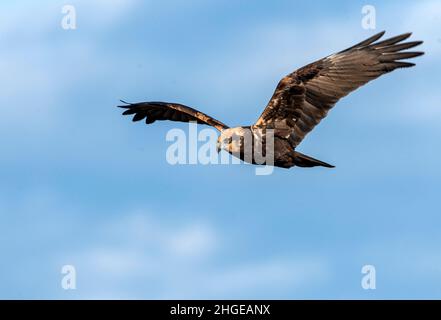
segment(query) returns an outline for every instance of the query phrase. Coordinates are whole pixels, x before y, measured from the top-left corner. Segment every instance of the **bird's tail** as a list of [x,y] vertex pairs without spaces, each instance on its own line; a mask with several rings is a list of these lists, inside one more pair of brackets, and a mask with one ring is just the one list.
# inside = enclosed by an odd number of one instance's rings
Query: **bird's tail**
[[313,158],[296,151],[295,150],[294,165],[300,167],[310,167],[321,166],[329,168],[334,168],[334,166],[319,160]]

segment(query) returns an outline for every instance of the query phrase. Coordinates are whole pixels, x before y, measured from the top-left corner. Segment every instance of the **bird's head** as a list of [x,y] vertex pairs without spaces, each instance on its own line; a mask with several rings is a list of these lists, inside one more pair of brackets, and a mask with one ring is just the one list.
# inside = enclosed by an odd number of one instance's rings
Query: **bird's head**
[[222,130],[221,134],[218,138],[216,147],[218,152],[224,150],[230,153],[238,153],[243,150],[244,144],[245,138],[244,140],[245,135],[249,134],[251,132],[242,127],[235,128],[231,128]]

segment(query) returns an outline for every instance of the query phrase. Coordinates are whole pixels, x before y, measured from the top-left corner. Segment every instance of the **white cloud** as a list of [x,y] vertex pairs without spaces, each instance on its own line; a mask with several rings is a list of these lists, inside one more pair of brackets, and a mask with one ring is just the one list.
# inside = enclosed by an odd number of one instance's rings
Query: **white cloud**
[[312,257],[301,257],[283,258],[271,257],[266,261],[255,261],[237,265],[207,276],[206,283],[206,289],[213,296],[220,296],[226,298],[232,295],[239,297],[247,297],[266,296],[260,293],[268,293],[272,291],[282,292],[287,289],[301,291],[317,283],[324,284],[329,278],[329,266],[325,260]]
[[[269,257],[264,261],[252,259],[248,261],[241,259],[235,262],[227,257],[235,248],[228,247],[217,229],[207,221],[185,222],[165,222],[139,211],[98,226],[97,235],[76,252],[64,253],[56,259],[57,264],[73,264],[79,269],[78,294],[81,298],[99,297],[105,291],[108,298],[204,298],[257,297],[263,292],[277,292],[281,290],[303,289],[310,285],[326,281],[328,277],[326,261],[313,257]],[[221,261],[223,256],[227,261]]]

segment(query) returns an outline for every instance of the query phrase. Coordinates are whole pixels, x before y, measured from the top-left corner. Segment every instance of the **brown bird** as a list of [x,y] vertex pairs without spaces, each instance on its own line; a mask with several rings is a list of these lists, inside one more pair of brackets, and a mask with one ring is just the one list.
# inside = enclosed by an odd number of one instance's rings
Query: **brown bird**
[[[156,102],[147,102],[128,104],[119,107],[128,109],[122,115],[134,115],[133,121],[138,121],[146,118],[146,124],[150,124],[158,120],[167,120],[183,122],[194,122],[214,127],[221,132],[217,142],[218,151],[222,149],[247,162],[255,164],[270,164],[278,167],[289,168],[294,166],[305,167],[321,166],[331,168],[331,165],[303,154],[295,150],[304,138],[327,114],[330,109],[343,97],[368,82],[396,69],[411,67],[416,64],[400,61],[406,59],[413,58],[424,54],[424,52],[402,51],[420,45],[423,41],[402,42],[410,37],[411,33],[402,34],[383,41],[377,41],[384,35],[383,31],[349,48],[307,65],[291,73],[280,80],[271,99],[254,125],[230,128],[221,122],[195,109],[178,103]],[[251,137],[252,150],[257,143],[262,149],[262,155],[267,157],[269,151],[273,163],[257,161],[253,152],[247,158],[247,137]],[[267,144],[267,134],[270,130],[273,135],[272,150],[265,152]]]

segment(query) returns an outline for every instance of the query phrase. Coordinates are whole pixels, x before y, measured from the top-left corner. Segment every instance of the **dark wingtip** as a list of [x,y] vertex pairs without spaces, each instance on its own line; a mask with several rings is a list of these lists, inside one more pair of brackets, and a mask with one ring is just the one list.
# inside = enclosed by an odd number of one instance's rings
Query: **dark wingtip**
[[383,35],[387,32],[384,30],[375,34],[369,38],[364,41],[368,41],[368,39],[370,43],[374,42],[383,37]]
[[127,102],[123,100],[119,100],[120,102],[126,104],[124,105],[118,105],[117,107],[121,108],[125,108],[126,109],[131,107],[132,103]]
[[400,42],[407,39],[411,37],[413,33],[411,32],[408,32],[401,34],[394,37],[392,38],[402,38],[402,40],[400,40]]
[[325,162],[321,161],[320,160],[320,165],[327,168],[335,168],[335,166]]
[[385,30],[382,31],[375,34],[369,38],[364,41],[366,41],[370,40],[369,42],[371,43],[376,41],[383,37],[386,32]]
[[417,51],[413,52],[414,56],[412,57],[417,57],[421,56],[425,54],[425,52],[421,51]]
[[130,115],[135,113],[137,112],[131,109],[129,109],[125,111],[121,114],[124,115]]
[[405,68],[417,66],[416,65],[415,63],[407,62],[402,62],[398,61],[394,63],[397,65],[397,68]]
[[139,113],[135,113],[134,117],[133,117],[132,121],[135,122],[143,120],[146,116],[145,114]]

